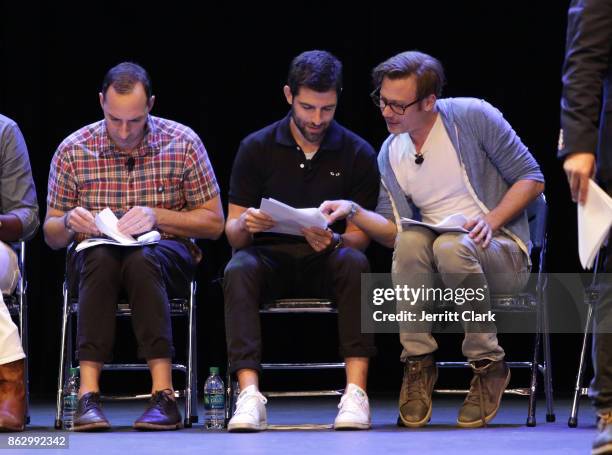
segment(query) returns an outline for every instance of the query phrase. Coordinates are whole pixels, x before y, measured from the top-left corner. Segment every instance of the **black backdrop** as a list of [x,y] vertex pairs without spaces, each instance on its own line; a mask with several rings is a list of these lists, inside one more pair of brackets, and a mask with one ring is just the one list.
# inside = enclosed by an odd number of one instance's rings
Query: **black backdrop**
[[[559,272],[577,271],[575,213],[555,154],[559,124],[560,73],[563,56],[567,2],[491,1],[375,3],[360,5],[356,2],[321,4],[286,2],[273,5],[263,1],[243,6],[233,2],[197,5],[186,2],[83,2],[77,3],[4,1],[0,13],[0,112],[17,120],[27,140],[43,219],[49,163],[59,141],[78,128],[101,118],[97,95],[104,72],[119,61],[132,60],[142,64],[151,74],[157,99],[154,114],[188,124],[203,138],[226,201],[231,165],[241,138],[283,116],[288,108],[281,92],[290,58],[305,50],[319,48],[334,52],[344,63],[345,84],[336,119],[379,147],[387,132],[368,95],[372,88],[368,74],[377,63],[398,52],[416,48],[439,58],[445,66],[448,80],[445,96],[482,96],[501,110],[540,162],[547,180],[547,193],[550,205],[549,270]],[[53,393],[57,368],[64,253],[50,251],[39,233],[29,246],[29,285],[31,324],[31,382],[33,393]],[[217,242],[201,242],[206,259],[198,271],[199,368],[202,376],[209,365],[224,365],[225,357],[221,289],[214,283],[230,254],[224,238]],[[378,336],[380,354],[373,364],[371,387],[396,392],[400,382],[399,347],[395,335]],[[570,391],[579,339],[577,335],[553,336],[556,390],[561,393]],[[296,336],[281,323],[274,328],[277,341],[265,345],[278,348],[279,354],[305,351],[315,341],[333,354],[336,346],[310,327],[318,321],[303,321],[304,335]],[[510,353],[526,352],[532,338],[524,335],[503,335],[502,342]],[[370,252],[375,271],[388,271],[390,252],[376,246]],[[450,357],[459,358],[460,338],[444,340],[442,351]],[[117,339],[118,356],[131,351],[133,343],[127,334]]]

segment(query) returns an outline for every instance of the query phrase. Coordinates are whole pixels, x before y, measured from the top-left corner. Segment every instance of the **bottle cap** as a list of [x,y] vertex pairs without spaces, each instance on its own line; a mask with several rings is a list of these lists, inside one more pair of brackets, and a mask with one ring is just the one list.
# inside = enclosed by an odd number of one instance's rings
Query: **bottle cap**
[[77,367],[71,367],[69,370],[69,375],[72,376],[78,376],[79,374],[79,368]]
[[209,372],[213,375],[218,375],[219,373],[219,368],[217,367],[210,367]]

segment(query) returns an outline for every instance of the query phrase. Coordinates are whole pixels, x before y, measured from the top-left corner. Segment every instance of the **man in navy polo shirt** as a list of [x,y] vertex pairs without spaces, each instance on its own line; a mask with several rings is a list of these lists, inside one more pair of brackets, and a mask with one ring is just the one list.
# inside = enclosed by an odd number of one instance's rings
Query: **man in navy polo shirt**
[[326,51],[308,51],[297,56],[291,64],[284,94],[292,110],[286,117],[250,135],[242,141],[233,166],[229,195],[229,214],[225,229],[228,240],[236,251],[225,270],[224,289],[228,351],[231,372],[237,375],[241,391],[235,413],[228,426],[229,431],[258,431],[266,428],[265,398],[258,390],[258,378],[261,371],[261,336],[258,309],[264,300],[286,297],[330,297],[338,305],[339,351],[346,363],[347,387],[339,405],[340,410],[334,424],[335,429],[368,429],[370,425],[369,402],[365,391],[369,358],[376,353],[373,334],[362,334],[360,326],[360,274],[370,270],[364,251],[370,239],[351,222],[335,223],[331,229],[309,228],[303,230],[303,236],[290,236],[263,232],[275,226],[275,220],[257,208],[262,198],[273,198],[297,208],[317,207],[326,199],[349,198],[371,208],[376,206],[379,181],[375,153],[368,143],[333,120],[342,86],[342,64]]

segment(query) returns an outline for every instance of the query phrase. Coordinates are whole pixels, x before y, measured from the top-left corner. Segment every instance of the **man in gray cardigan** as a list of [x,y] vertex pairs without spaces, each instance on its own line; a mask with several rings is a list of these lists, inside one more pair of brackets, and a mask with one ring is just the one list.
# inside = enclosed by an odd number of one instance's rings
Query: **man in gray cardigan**
[[[482,100],[470,98],[439,99],[444,81],[443,68],[438,60],[421,52],[412,51],[399,54],[378,65],[372,73],[376,90],[371,96],[379,108],[391,134],[382,147],[378,159],[382,182],[376,213],[365,210],[350,201],[327,201],[320,206],[331,222],[345,217],[384,246],[394,247],[392,271],[394,285],[431,288],[435,285],[436,271],[446,288],[477,288],[509,293],[519,291],[528,280],[530,243],[525,207],[544,190],[544,178],[534,158],[498,110]],[[464,322],[465,337],[462,348],[474,372],[469,392],[459,413],[457,424],[462,427],[480,427],[493,419],[499,408],[501,398],[510,378],[510,372],[504,361],[504,351],[498,343],[494,321],[478,324]],[[401,323],[400,338],[403,349],[401,360],[406,364],[399,402],[399,424],[409,427],[421,427],[430,420],[432,408],[431,397],[438,371],[432,354],[438,347],[431,333],[431,322]],[[421,219],[425,223],[436,224],[453,214],[464,215],[466,232],[449,232],[440,234],[420,226],[402,227],[401,218]],[[429,308],[427,302],[418,300],[407,306],[416,315]],[[486,313],[489,305],[488,296],[474,308],[479,313]]]

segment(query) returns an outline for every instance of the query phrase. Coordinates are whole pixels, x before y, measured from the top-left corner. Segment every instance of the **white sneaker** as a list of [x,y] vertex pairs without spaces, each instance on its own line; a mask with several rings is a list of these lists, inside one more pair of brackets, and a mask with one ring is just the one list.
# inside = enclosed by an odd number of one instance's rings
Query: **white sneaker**
[[361,388],[354,384],[349,384],[342,397],[338,406],[339,410],[338,414],[334,422],[334,430],[363,430],[371,428],[371,421],[369,405],[369,401],[366,392]]
[[228,423],[228,432],[253,432],[265,430],[267,426],[267,420],[265,404],[267,400],[259,391],[255,385],[251,385],[243,390],[238,397],[236,405],[236,410],[233,416]]

